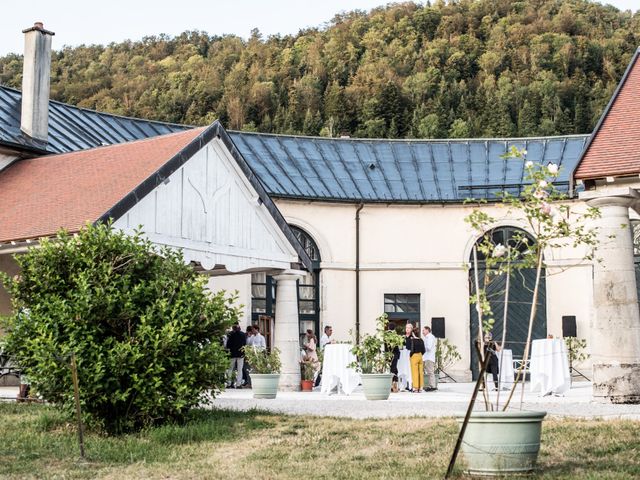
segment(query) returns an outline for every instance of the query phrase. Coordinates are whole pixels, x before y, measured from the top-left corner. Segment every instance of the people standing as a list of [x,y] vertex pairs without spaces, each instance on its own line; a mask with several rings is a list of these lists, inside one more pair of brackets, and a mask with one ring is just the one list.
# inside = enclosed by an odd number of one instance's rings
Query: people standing
[[[400,350],[398,346],[395,346],[392,351],[392,358],[390,370],[393,375],[391,392],[397,393],[399,391],[398,382],[398,363],[400,356]],[[392,323],[388,323],[388,331],[395,331],[395,325]],[[387,345],[385,345],[385,349],[389,349]]]
[[[242,384],[242,373],[244,361],[244,353],[242,349],[246,344],[246,336],[238,324],[234,325],[230,334],[227,340],[227,347],[230,357],[230,367],[227,373],[227,377],[229,378],[231,388],[239,388]],[[236,370],[236,379],[233,383],[232,376],[234,369]]]
[[427,384],[425,388],[426,392],[438,390],[437,389],[435,373],[436,359],[437,340],[434,335],[433,335],[429,326],[425,326],[423,329],[423,334],[422,338],[425,348],[425,353],[424,357],[426,377],[427,377]]
[[[244,387],[251,387],[251,380],[249,371],[250,369],[249,363],[244,360],[242,370],[242,382]],[[253,345],[254,341],[254,333],[252,325],[248,325],[246,328],[245,338],[246,336],[246,345],[249,346]]]
[[267,346],[265,337],[260,333],[259,326],[255,325],[253,328],[254,335],[253,340],[253,346],[258,349],[266,349]]
[[424,375],[423,355],[425,352],[425,346],[423,340],[418,336],[419,330],[408,323],[405,331],[406,335],[405,344],[410,353],[410,361],[412,376],[412,392],[418,393],[423,389]]
[[498,381],[499,377],[499,364],[497,354],[500,350],[500,346],[493,340],[491,332],[487,332],[484,337],[484,351],[485,359],[488,354],[489,356],[489,361],[486,372],[488,374],[492,374],[494,385],[496,390],[498,389],[499,385]]
[[333,343],[332,334],[333,331],[331,326],[327,325],[328,326],[325,326],[323,335],[321,336],[320,343],[320,350],[324,350],[325,345]]
[[317,353],[317,343],[315,335],[311,329],[307,329],[306,334],[307,342],[305,346],[305,354],[308,360],[312,362],[314,367],[314,371],[316,374],[319,369],[319,361]]

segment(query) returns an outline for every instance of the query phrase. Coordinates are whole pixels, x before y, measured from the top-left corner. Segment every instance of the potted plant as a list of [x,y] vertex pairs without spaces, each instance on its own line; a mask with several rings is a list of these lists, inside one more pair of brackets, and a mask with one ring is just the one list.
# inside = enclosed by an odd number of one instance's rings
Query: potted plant
[[349,366],[355,368],[361,375],[365,397],[369,400],[387,400],[390,394],[393,375],[389,372],[394,348],[403,346],[404,339],[394,331],[387,330],[388,316],[384,314],[376,319],[376,331],[374,335],[365,334],[359,343],[352,348],[352,352],[358,360]]
[[274,348],[269,351],[263,348],[257,348],[254,346],[244,346],[243,350],[245,357],[250,366],[252,389],[254,398],[260,398],[271,399],[276,398],[281,368],[280,353],[278,349]]
[[300,363],[301,367],[301,374],[302,378],[301,383],[301,390],[304,391],[311,392],[313,389],[314,380],[317,364],[313,359],[305,355]]
[[[593,252],[597,244],[595,229],[588,227],[586,223],[599,216],[598,208],[587,208],[582,214],[572,210],[572,206],[564,201],[567,197],[556,189],[554,182],[558,175],[558,166],[552,163],[544,165],[525,160],[526,151],[513,147],[504,157],[523,161],[527,184],[517,197],[504,192],[500,196],[508,216],[514,214],[525,222],[536,241],[531,242],[527,235],[514,235],[506,245],[496,244],[492,237],[492,230],[499,222],[484,211],[476,208],[465,220],[482,239],[473,247],[475,293],[469,300],[475,304],[478,315],[478,354],[482,367],[466,415],[458,418],[461,428],[459,437],[451,459],[447,476],[451,473],[460,446],[467,465],[467,471],[472,474],[499,475],[529,472],[535,468],[539,450],[542,421],[547,412],[522,411],[524,388],[524,367],[528,361],[542,271],[546,272],[545,255],[558,248],[583,248],[585,260],[593,260]],[[498,387],[494,404],[486,388],[482,392],[487,412],[472,412],[483,374],[491,354],[486,355],[483,334],[491,331],[494,321],[490,300],[487,293],[491,281],[504,275],[505,279],[502,346],[506,338],[509,291],[509,280],[512,274],[523,269],[534,269],[535,282],[532,292],[527,335],[522,365],[518,370],[509,393],[500,404],[500,389]],[[506,411],[519,384],[523,387],[520,396],[520,411]],[[477,265],[478,251],[484,256],[485,268],[484,283],[479,282]]]

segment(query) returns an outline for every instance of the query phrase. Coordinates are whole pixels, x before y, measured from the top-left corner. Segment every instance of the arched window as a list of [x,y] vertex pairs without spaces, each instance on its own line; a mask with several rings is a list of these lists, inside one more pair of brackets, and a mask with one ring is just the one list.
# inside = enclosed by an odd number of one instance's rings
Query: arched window
[[[475,243],[478,244],[482,242],[485,236],[490,235],[493,245],[499,245],[508,246],[512,249],[515,249],[522,253],[528,250],[530,246],[535,244],[535,239],[525,231],[517,227],[506,226],[495,228],[485,233],[486,234]],[[477,254],[479,262],[485,260],[484,254],[478,250]],[[472,252],[470,260],[473,264],[474,259]]]
[[[514,360],[522,360],[532,302],[532,293],[535,282],[536,272],[534,268],[514,268],[511,277],[508,300],[506,341],[505,348],[511,350]],[[505,308],[506,275],[485,275],[487,272],[485,258],[478,250],[478,279],[481,287],[485,288],[495,321],[492,332],[495,340],[501,341]],[[516,227],[504,226],[489,230],[478,242],[482,242],[489,235],[494,245],[501,244],[523,253],[535,245],[535,239],[525,231]],[[539,295],[532,335],[533,339],[547,338],[546,312],[546,292],[544,270],[539,287]],[[471,366],[473,378],[477,378],[478,364],[474,341],[478,338],[478,318],[475,305],[470,305],[470,332]],[[472,267],[469,272],[469,288],[471,296],[475,294],[475,273],[473,252],[470,257]]]
[[[308,233],[292,224],[290,228],[312,261],[312,271],[306,273],[302,279],[298,281],[298,290],[299,328],[301,345],[304,340],[307,328],[313,330],[318,338],[319,332],[320,295],[319,288],[321,255],[316,243]],[[270,276],[263,273],[253,273],[252,278],[252,322],[256,324],[260,323],[260,319],[268,317],[275,318],[276,314],[275,307],[275,300],[277,292],[276,282]]]

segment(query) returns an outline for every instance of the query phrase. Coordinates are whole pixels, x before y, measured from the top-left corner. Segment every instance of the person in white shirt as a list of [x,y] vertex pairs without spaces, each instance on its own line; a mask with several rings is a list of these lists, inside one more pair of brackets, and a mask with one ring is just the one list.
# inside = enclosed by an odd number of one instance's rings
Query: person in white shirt
[[437,390],[435,374],[435,369],[437,341],[435,337],[431,332],[431,328],[428,326],[424,326],[422,332],[422,338],[424,342],[426,351],[424,356],[427,379],[427,384],[424,391],[433,391]]
[[264,336],[260,333],[259,328],[258,326],[254,326],[253,329],[254,334],[252,338],[252,344],[255,348],[262,349],[266,349],[266,340]]
[[321,336],[320,343],[320,350],[324,350],[325,345],[333,343],[333,339],[331,338],[332,334],[332,327],[327,325],[328,326],[325,326],[323,335]]

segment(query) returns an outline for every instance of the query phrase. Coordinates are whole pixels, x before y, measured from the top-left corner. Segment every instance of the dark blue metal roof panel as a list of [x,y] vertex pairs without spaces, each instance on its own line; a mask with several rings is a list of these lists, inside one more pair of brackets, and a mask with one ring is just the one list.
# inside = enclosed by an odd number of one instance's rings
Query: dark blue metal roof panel
[[[559,189],[568,190],[568,181],[587,140],[587,135],[517,139],[427,140],[391,140],[341,139],[289,136],[240,132],[230,132],[231,137],[256,173],[262,180],[271,195],[283,197],[354,201],[397,202],[459,202],[469,198],[495,199],[502,190],[518,195],[524,183],[524,161],[503,157],[512,146],[527,150],[527,159],[547,164],[551,162],[560,164]],[[289,182],[283,184],[281,178],[275,179],[268,172],[276,170],[288,172]],[[256,143],[263,146],[258,150],[247,147]]]
[[7,145],[18,145],[38,151],[53,153],[61,153],[147,138],[192,128],[191,126],[152,121],[109,114],[53,101],[49,102],[49,137],[47,143],[34,141],[20,131],[21,92],[11,88],[0,86],[0,143]]
[[[527,159],[546,164],[552,162],[560,164],[559,187],[566,191],[571,177],[589,137],[585,135],[516,139],[426,140],[394,140],[338,139],[235,132],[229,132],[231,139],[271,196],[280,197],[326,200],[388,202],[459,202],[469,198],[495,199],[496,194],[502,191],[518,194],[523,185],[524,163],[515,159],[504,159],[504,155],[512,145],[527,150]],[[20,132],[21,92],[0,85],[0,144],[37,152],[57,153],[73,151],[156,136],[192,128],[188,126],[118,116],[51,101],[49,108],[49,143],[35,142]]]

